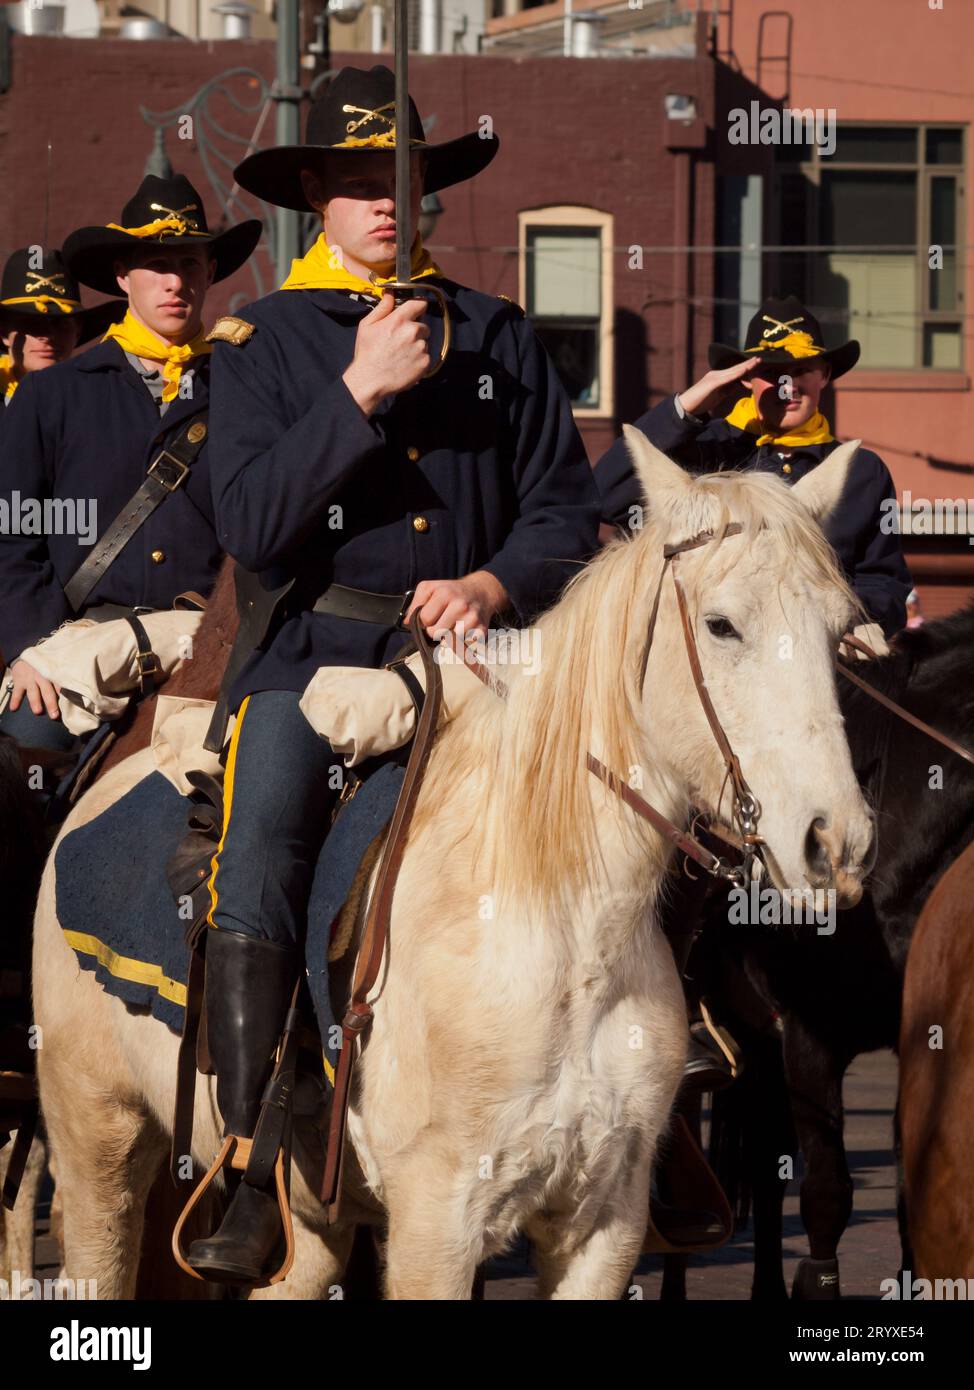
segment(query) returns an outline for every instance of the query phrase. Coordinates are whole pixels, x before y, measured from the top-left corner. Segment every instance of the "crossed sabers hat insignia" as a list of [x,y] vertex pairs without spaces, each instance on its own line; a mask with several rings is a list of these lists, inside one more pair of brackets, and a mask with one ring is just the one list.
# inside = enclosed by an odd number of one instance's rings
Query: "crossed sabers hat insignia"
[[384,113],[395,107],[395,102],[391,101],[373,110],[345,103],[342,107],[343,113],[350,114],[358,113],[361,119],[349,121],[346,126],[346,134],[351,135],[369,120],[383,120],[394,132],[395,124],[393,119]]
[[785,332],[804,321],[804,316],[801,315],[794,319],[782,322],[767,314],[762,314],[762,320],[771,323],[774,327],[763,330],[762,337],[767,338],[776,336],[778,333]]
[[32,282],[29,278],[25,285],[25,295],[35,295],[46,289],[52,293],[62,295],[66,293],[63,273],[55,273],[47,277],[42,276],[38,271],[27,271],[28,276],[33,278]]
[[177,210],[169,208],[153,201],[150,205],[150,210],[161,214],[165,217],[194,230],[198,230],[198,221],[194,218],[186,217],[187,213],[198,210],[198,203],[189,204],[182,208]]

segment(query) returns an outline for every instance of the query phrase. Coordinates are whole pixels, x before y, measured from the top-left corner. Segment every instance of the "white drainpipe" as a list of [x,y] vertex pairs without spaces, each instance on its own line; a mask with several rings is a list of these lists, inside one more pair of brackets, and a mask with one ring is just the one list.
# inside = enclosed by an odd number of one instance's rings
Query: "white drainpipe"
[[420,13],[419,52],[431,54],[440,51],[441,7],[440,0],[420,0]]

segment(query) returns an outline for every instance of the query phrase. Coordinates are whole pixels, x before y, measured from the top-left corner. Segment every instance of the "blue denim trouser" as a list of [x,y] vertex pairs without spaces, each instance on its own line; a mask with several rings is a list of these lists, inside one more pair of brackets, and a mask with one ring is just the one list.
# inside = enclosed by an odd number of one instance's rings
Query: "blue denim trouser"
[[267,690],[249,695],[240,707],[228,757],[224,791],[224,826],[210,881],[211,903],[209,925],[284,944],[300,943],[305,936],[307,907],[319,850],[330,825],[343,774],[342,758],[314,731],[300,710],[298,693]]
[[40,715],[34,715],[25,696],[18,709],[12,712],[8,707],[0,716],[0,731],[12,738],[21,746],[41,748],[56,751],[70,751],[79,744],[79,737],[69,732],[60,719],[52,720],[44,710]]

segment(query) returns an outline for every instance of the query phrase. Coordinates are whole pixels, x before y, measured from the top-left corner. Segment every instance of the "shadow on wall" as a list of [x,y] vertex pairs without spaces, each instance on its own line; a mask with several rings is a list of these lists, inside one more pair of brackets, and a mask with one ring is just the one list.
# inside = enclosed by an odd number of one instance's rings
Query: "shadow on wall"
[[618,432],[624,423],[632,423],[649,409],[649,361],[650,349],[646,325],[643,316],[629,309],[617,307],[614,320],[615,359],[614,426]]

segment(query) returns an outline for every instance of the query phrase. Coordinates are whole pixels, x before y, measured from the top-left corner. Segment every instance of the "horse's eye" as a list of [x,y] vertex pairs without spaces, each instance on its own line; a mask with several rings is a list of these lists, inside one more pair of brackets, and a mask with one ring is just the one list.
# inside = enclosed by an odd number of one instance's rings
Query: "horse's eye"
[[729,620],[722,616],[712,616],[705,619],[708,630],[715,638],[730,638],[741,640],[740,635]]

